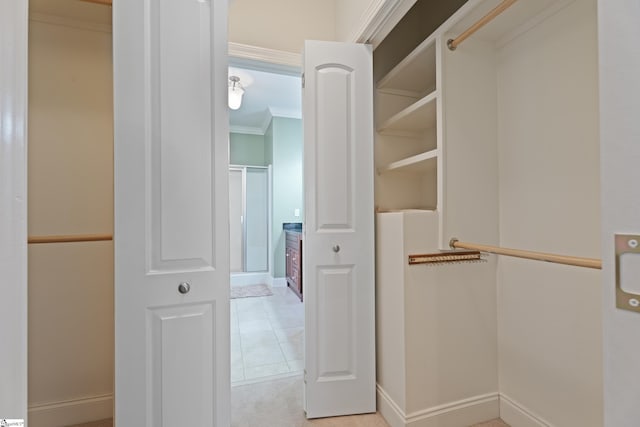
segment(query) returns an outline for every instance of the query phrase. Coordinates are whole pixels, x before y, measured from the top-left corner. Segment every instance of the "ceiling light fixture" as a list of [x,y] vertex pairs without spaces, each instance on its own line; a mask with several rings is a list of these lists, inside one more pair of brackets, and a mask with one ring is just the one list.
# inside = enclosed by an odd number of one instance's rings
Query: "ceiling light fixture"
[[242,101],[242,97],[244,93],[244,89],[240,83],[240,78],[236,76],[229,76],[228,93],[228,105],[230,109],[235,110],[239,109],[241,105]]

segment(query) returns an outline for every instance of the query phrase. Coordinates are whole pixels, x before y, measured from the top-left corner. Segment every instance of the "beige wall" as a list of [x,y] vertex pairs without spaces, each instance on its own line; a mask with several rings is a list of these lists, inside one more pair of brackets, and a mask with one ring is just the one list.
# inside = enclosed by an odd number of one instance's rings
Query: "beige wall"
[[[111,34],[31,21],[29,57],[29,212],[29,235],[113,233],[112,88]],[[30,422],[31,427],[61,425],[110,416],[113,375],[113,248],[111,242],[94,242],[39,245],[29,245],[29,390]],[[41,405],[69,401],[69,405],[46,407]],[[98,398],[92,402],[83,399]]]
[[326,0],[272,0],[268,1],[260,0],[235,0],[230,3],[229,12],[229,41],[231,42],[296,53],[301,53],[305,39],[326,40],[336,40],[335,6],[334,1]]
[[[600,233],[597,42],[595,0],[576,1],[514,40],[498,51],[499,166],[500,180],[500,242],[502,246],[598,258],[600,250]],[[602,399],[601,276],[599,271],[514,259],[504,257],[499,259],[498,288],[499,377],[501,393],[554,426],[602,426]],[[518,420],[503,412],[506,422]]]
[[372,5],[380,2],[376,0],[335,0],[335,14],[336,36],[337,40],[351,42],[355,41],[353,38],[354,32],[361,26],[364,15]]
[[232,0],[229,6],[229,41],[231,42],[296,53],[301,53],[305,39],[318,40],[355,42],[371,13],[379,10],[386,1],[376,0],[272,0],[268,2],[257,0]]

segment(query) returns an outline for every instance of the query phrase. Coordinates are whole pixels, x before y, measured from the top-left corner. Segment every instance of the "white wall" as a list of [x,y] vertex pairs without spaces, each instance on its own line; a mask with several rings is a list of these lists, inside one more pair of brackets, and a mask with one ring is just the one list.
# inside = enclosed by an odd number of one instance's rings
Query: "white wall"
[[335,6],[334,1],[320,0],[235,0],[229,3],[229,42],[237,43],[301,54],[305,39],[325,40],[332,41],[336,40]]
[[26,225],[27,209],[26,201],[27,187],[26,175],[27,137],[26,129],[27,111],[27,3],[21,0],[0,1],[0,89],[0,301],[0,347],[0,417],[25,419],[27,415],[27,271]]
[[[29,235],[37,235],[113,233],[112,86],[111,34],[32,20],[30,24],[29,79]],[[113,381],[113,247],[111,242],[33,245],[29,246],[29,410],[31,427],[67,425],[111,416]]]
[[[498,51],[498,111],[500,198],[500,246],[596,258],[600,257],[600,194],[599,173],[597,37],[595,0],[578,0],[518,37]],[[499,261],[498,278],[499,388],[503,396],[502,417],[516,427],[522,425],[522,414],[516,412],[512,403],[521,405],[539,418],[555,426],[602,426],[601,275],[599,271],[502,257]]]
[[614,233],[629,233],[640,234],[640,223],[638,214],[640,210],[640,170],[638,166],[640,158],[640,98],[639,94],[640,56],[637,49],[637,42],[640,38],[640,6],[636,0],[602,0],[598,2],[600,51],[600,93],[602,212],[602,244],[603,266],[602,295],[604,327],[604,427],[635,427],[640,419],[640,381],[640,365],[638,357],[640,353],[640,341],[637,334],[640,329],[640,314],[615,309],[613,238]]

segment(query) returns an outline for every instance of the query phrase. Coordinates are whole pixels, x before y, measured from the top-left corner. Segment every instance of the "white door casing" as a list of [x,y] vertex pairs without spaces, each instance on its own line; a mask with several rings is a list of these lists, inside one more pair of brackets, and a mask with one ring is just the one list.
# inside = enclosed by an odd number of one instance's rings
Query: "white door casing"
[[372,59],[371,46],[331,42],[305,41],[304,72],[305,86],[303,92],[305,221],[303,245],[303,276],[305,303],[305,407],[308,418],[372,412],[376,411],[375,394],[374,258]]
[[28,46],[28,2],[21,0],[1,0],[0,5],[0,296],[0,374],[0,418],[27,419],[27,100],[28,75],[27,70]]
[[115,177],[115,421],[118,427],[158,427],[162,426],[229,427],[229,236],[227,80],[227,0],[127,0],[113,2],[114,63]]
[[[634,427],[639,425],[640,415],[640,338],[640,314],[616,308],[614,234],[640,234],[640,171],[638,167],[640,158],[640,123],[637,119],[640,115],[640,58],[636,44],[640,36],[640,6],[636,0],[599,0],[598,5],[599,70],[600,82],[600,114],[602,237],[603,352],[604,366],[604,427]],[[638,277],[623,277],[623,280],[632,281]]]

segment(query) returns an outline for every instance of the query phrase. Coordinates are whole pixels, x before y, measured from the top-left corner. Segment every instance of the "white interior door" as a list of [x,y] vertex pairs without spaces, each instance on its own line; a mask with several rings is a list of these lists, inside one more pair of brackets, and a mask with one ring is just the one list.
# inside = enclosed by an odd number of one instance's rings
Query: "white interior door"
[[305,87],[303,91],[304,141],[305,230],[303,242],[306,341],[305,348],[305,409],[309,418],[372,412],[376,411],[375,394],[374,258],[373,142],[372,86],[372,53],[369,45],[306,41],[304,56]]
[[[626,268],[616,269],[614,234],[629,234],[640,235],[640,170],[637,163],[640,158],[640,123],[637,119],[640,115],[640,84],[637,77],[640,73],[640,56],[637,52],[637,41],[640,37],[640,4],[635,0],[599,0],[598,5],[598,17],[600,100],[600,149],[602,236],[603,353],[604,357],[604,427],[634,427],[640,425],[640,332],[640,313],[628,310],[635,308],[629,295],[618,300],[619,295],[616,291],[617,274],[623,291],[639,295],[638,268],[640,261],[637,254],[628,253]],[[617,308],[619,302],[626,309]]]
[[0,288],[0,311],[2,318],[0,327],[0,417],[11,419],[27,419],[27,414],[27,271],[27,89],[28,75],[27,68],[28,46],[28,2],[21,0],[0,1]]
[[229,427],[229,243],[227,76],[227,0],[126,0],[113,2],[115,141],[115,420],[117,427],[189,426],[194,427]]

